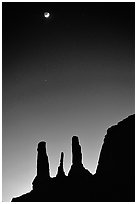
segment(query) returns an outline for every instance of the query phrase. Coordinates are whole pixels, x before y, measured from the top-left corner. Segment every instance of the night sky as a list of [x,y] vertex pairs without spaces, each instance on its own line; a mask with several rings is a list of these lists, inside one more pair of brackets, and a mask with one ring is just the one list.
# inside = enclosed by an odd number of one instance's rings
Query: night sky
[[[71,139],[73,135],[78,135],[82,146],[83,158],[83,164],[91,173],[95,173],[101,147],[104,137],[109,126],[115,124],[129,115],[134,113],[134,68],[135,61],[134,38],[134,3],[95,3],[91,2],[85,3],[80,2],[64,3],[59,2],[53,3],[38,3],[34,2],[28,3],[8,3],[2,3],[2,44],[2,63],[3,115],[2,160],[3,176],[3,201],[10,201],[12,197],[18,196],[31,190],[31,184],[36,174],[36,151],[38,142],[44,139],[47,143],[47,152],[49,157],[51,177],[55,176],[59,163],[61,150],[65,153],[64,168],[67,175],[71,164]],[[51,19],[45,19],[44,14],[47,10],[51,15]]]

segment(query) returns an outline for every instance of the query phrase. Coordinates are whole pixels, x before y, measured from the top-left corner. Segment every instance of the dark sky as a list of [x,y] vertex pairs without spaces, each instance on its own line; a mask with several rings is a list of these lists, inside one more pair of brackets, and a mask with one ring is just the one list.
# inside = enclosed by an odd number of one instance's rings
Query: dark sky
[[[36,173],[36,153],[37,143],[42,140],[47,141],[47,149],[50,165],[50,172],[52,177],[56,175],[57,169],[59,162],[60,152],[64,150],[65,156],[64,167],[67,175],[71,164],[71,139],[73,135],[78,135],[82,146],[83,158],[83,164],[91,173],[95,173],[100,150],[107,128],[129,115],[134,113],[134,65],[135,61],[134,52],[134,3],[95,3],[91,2],[85,3],[80,2],[74,3],[60,2],[52,3],[8,3],[2,3],[2,36],[3,48],[2,52],[3,76],[3,138],[2,142],[3,152],[3,201],[10,201],[12,197],[18,196],[25,193],[31,189],[31,185]],[[52,18],[46,19],[43,15],[45,11],[50,12]]]

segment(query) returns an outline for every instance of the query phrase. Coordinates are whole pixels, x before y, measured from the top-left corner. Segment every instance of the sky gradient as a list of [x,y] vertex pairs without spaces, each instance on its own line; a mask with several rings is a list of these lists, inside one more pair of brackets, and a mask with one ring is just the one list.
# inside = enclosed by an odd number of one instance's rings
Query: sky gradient
[[[3,3],[2,33],[3,37],[2,58],[3,120],[2,153],[2,167],[3,201],[10,201],[12,197],[18,196],[31,190],[31,184],[36,174],[36,151],[38,142],[42,140],[47,141],[47,152],[49,157],[50,167],[50,173],[53,178],[56,174],[59,163],[61,150],[65,153],[64,164],[64,168],[67,175],[71,164],[71,139],[73,135],[78,135],[82,146],[83,158],[83,164],[91,173],[95,173],[102,142],[108,128],[109,127],[131,114],[135,111],[134,104],[135,90],[134,85],[135,65],[135,43],[134,36],[135,22],[134,3],[73,3],[8,3]],[[44,18],[44,12],[51,12],[51,19],[48,20]]]

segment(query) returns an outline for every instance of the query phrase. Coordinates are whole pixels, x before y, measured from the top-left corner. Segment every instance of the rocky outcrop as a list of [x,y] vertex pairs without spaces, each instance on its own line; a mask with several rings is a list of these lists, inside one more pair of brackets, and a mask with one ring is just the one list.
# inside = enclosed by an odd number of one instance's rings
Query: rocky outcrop
[[57,177],[64,177],[65,175],[63,167],[63,164],[64,154],[65,153],[61,152],[60,165],[58,168]]
[[132,201],[135,195],[135,115],[132,115],[120,122],[116,125],[109,128],[105,137],[104,140],[100,154],[98,165],[96,172],[96,176],[98,184],[100,191],[103,190],[104,194],[109,192],[109,197],[112,197],[115,193],[115,199],[119,198],[119,201]]
[[45,185],[45,181],[46,183],[50,178],[49,163],[47,154],[46,149],[46,142],[43,141],[38,144],[37,152],[38,150],[37,159],[37,174],[35,178],[32,183],[33,187],[33,189],[41,188]]
[[120,122],[116,125],[109,128],[105,137],[100,154],[97,170],[95,175],[93,175],[87,170],[85,168],[82,163],[82,152],[78,137],[73,135],[72,142],[72,164],[68,176],[65,175],[63,168],[63,160],[64,156],[63,151],[61,154],[60,165],[58,168],[58,172],[56,178],[50,178],[49,166],[48,157],[46,153],[46,143],[41,141],[38,145],[37,170],[37,174],[33,182],[33,189],[32,191],[17,198],[12,199],[13,202],[62,202],[60,201],[67,202],[75,201],[80,202],[102,202],[135,202],[135,115],[132,115]]
[[131,174],[134,169],[135,159],[135,116],[133,115],[134,116],[130,116],[117,124],[117,125],[110,127],[107,131],[107,133],[104,139],[104,142],[101,149],[100,156],[96,173],[97,175],[110,176],[114,178],[114,175],[120,175],[121,177],[125,176],[125,178],[128,174],[132,175]]
[[76,178],[80,176],[88,176],[90,175],[91,177],[91,173],[86,169],[84,167],[82,163],[82,156],[81,145],[80,147],[78,136],[73,136],[72,139],[72,165],[70,170],[68,174],[69,177],[73,177],[73,178],[75,177]]
[[81,145],[80,147],[78,136],[73,136],[72,139],[72,164],[76,166],[78,166],[82,165],[82,158]]

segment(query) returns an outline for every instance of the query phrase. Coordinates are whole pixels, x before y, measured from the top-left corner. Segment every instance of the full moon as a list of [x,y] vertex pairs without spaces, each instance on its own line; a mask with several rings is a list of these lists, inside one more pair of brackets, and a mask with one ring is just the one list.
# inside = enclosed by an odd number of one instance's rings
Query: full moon
[[45,12],[44,15],[45,18],[49,18],[50,17],[50,13],[49,12]]

